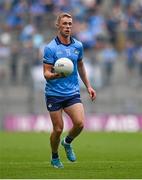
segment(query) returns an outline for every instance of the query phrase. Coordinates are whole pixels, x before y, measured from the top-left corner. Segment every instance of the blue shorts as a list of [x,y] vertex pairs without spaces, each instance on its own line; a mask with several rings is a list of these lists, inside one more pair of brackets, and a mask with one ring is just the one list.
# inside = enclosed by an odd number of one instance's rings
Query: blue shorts
[[64,97],[54,96],[49,96],[45,95],[46,104],[48,111],[56,111],[60,109],[63,109],[74,104],[78,103],[82,103],[80,98],[80,94],[78,94],[76,95]]

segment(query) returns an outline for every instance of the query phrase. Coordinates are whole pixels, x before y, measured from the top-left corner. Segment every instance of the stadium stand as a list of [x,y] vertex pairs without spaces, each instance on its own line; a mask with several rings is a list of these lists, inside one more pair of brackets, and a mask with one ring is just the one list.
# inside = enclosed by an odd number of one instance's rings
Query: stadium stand
[[[44,89],[44,80],[42,76],[42,52],[45,45],[55,34],[55,26],[54,28],[55,15],[62,11],[67,11],[73,14],[74,16],[75,25],[73,29],[73,35],[83,42],[85,50],[85,61],[88,73],[93,85],[97,91],[97,97],[96,102],[90,102],[89,98],[85,91],[83,86],[81,84],[81,91],[86,109],[86,113],[113,113],[117,114],[122,113],[133,113],[140,114],[142,110],[141,106],[142,102],[141,68],[140,55],[139,50],[140,52],[142,37],[141,38],[142,26],[141,20],[142,16],[142,6],[141,1],[134,2],[133,0],[119,0],[115,1],[109,0],[107,2],[102,0],[91,0],[87,1],[81,0],[71,0],[70,3],[68,1],[52,0],[30,1],[26,0],[20,1],[14,0],[10,1],[4,0],[0,2],[0,12],[4,14],[0,16],[0,123],[4,118],[6,114],[39,114],[46,113],[43,91]],[[131,58],[133,53],[133,59]]]

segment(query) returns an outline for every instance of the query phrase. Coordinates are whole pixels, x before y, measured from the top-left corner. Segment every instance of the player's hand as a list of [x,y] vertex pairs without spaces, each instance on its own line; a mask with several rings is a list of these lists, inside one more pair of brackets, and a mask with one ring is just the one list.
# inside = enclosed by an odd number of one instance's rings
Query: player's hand
[[90,97],[93,102],[96,98],[96,92],[92,87],[88,87],[87,89]]
[[57,78],[62,78],[67,77],[62,73],[54,73],[54,77]]
[[54,78],[62,78],[67,77],[63,74],[65,73],[56,73],[54,67],[52,67],[52,73],[54,73]]

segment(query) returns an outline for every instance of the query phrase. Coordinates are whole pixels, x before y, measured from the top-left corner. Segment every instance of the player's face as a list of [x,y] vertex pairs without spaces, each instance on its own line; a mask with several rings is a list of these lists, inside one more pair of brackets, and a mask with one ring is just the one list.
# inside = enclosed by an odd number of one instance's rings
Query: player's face
[[63,17],[60,21],[59,26],[59,31],[62,36],[66,38],[71,35],[72,22],[72,18],[67,17]]

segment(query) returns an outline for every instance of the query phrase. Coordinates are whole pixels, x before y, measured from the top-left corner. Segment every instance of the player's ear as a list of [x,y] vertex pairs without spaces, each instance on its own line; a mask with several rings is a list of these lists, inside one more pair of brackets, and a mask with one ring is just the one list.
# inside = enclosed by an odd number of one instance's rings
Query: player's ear
[[56,28],[59,28],[59,24],[55,23],[57,24],[55,24]]
[[58,22],[55,22],[55,26],[58,30],[59,26]]

